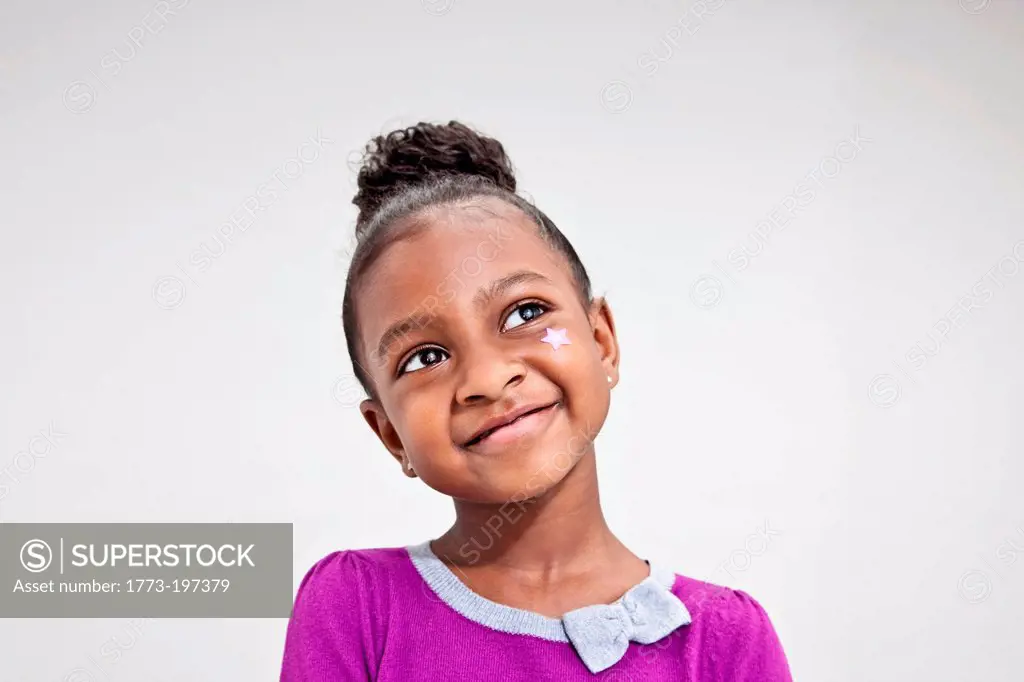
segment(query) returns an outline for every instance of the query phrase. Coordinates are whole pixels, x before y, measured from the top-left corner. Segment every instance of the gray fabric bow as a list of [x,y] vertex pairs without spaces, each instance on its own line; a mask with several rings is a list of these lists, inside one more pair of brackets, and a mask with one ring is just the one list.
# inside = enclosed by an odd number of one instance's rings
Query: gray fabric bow
[[592,673],[597,673],[615,664],[625,655],[631,640],[645,645],[658,641],[679,627],[691,623],[691,616],[683,602],[665,586],[650,577],[632,588],[615,603],[586,606],[564,614],[562,621],[567,636],[584,663]]

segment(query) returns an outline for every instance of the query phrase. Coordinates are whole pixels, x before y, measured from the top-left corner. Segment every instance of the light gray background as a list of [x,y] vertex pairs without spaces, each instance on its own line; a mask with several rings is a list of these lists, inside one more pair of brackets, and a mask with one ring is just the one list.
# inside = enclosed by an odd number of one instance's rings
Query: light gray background
[[[636,552],[668,562],[678,572],[747,590],[767,607],[799,681],[1020,680],[1024,559],[1006,554],[1008,541],[1024,548],[1022,440],[1024,279],[1012,250],[1024,237],[1024,5],[1009,0],[812,2],[625,0],[502,3],[495,0],[253,3],[194,0],[157,22],[151,0],[86,3],[5,3],[0,11],[0,225],[0,284],[2,407],[0,521],[295,521],[295,583],[315,560],[334,549],[408,544],[441,534],[452,518],[450,501],[402,474],[357,414],[339,320],[352,221],[350,153],[378,131],[421,120],[463,119],[505,142],[527,191],[572,240],[616,315],[623,351],[622,378],[598,446],[604,506],[613,527]],[[286,620],[155,620],[134,637],[128,620],[0,620],[0,680],[26,681],[278,679]],[[740,272],[726,259],[794,188],[857,131],[872,141],[819,188],[815,199]],[[189,257],[318,131],[332,140],[204,273],[189,265]],[[986,304],[961,317],[922,369],[905,360],[916,343],[932,348],[949,310],[1002,261],[1005,271]],[[117,660],[99,653],[112,638],[131,643]],[[174,276],[185,286],[185,299],[167,298]],[[766,548],[755,536],[767,524],[774,534]]]

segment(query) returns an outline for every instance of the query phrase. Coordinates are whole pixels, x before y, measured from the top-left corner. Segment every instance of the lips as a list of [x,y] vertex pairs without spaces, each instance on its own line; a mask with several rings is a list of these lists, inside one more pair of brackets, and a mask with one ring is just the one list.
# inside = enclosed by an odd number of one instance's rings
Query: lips
[[558,400],[553,402],[531,406],[525,406],[509,412],[493,419],[487,420],[474,434],[469,440],[464,443],[463,447],[470,447],[477,444],[495,432],[520,420],[531,415],[548,409],[558,404]]

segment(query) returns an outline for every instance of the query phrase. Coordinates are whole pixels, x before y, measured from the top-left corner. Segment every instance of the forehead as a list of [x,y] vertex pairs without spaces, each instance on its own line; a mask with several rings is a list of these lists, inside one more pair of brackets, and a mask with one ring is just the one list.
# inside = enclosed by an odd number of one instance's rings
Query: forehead
[[399,239],[384,250],[367,271],[360,288],[358,303],[359,326],[366,358],[376,351],[377,340],[389,325],[405,317],[430,310],[441,317],[458,314],[479,289],[496,279],[520,270],[531,270],[547,277],[560,286],[574,287],[565,259],[558,254],[539,236],[536,224],[519,210],[501,202],[481,200],[471,205],[437,208],[417,218],[410,236]]

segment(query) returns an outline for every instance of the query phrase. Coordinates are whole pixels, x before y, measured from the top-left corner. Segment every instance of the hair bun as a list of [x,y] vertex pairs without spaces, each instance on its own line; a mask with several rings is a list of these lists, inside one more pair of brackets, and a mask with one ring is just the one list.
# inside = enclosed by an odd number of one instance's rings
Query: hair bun
[[498,140],[482,135],[456,120],[442,125],[424,122],[375,137],[366,145],[357,179],[358,191],[352,201],[360,210],[357,225],[365,222],[384,202],[388,196],[409,186],[427,182],[431,177],[443,174],[457,174],[485,177],[499,187],[515,193],[516,185],[512,164]]

